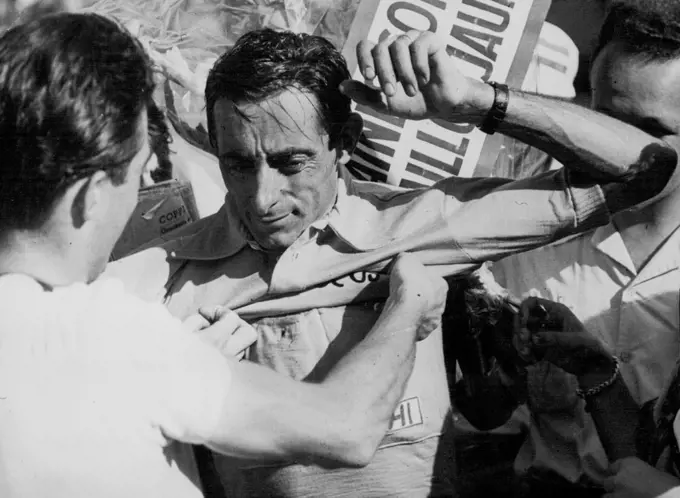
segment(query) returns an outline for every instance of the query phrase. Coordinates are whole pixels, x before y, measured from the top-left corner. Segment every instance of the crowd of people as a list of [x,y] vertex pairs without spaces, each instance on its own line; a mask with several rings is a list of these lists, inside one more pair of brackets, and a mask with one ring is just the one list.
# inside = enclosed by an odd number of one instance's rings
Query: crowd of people
[[[518,498],[590,496],[617,498],[680,497],[680,261],[678,205],[680,130],[680,6],[670,0],[612,0],[591,68],[592,108],[464,76],[437,35],[416,30],[355,47],[362,81],[352,79],[344,58],[330,42],[317,36],[262,29],[247,33],[212,66],[205,91],[209,142],[218,158],[227,193],[220,211],[167,234],[130,256],[110,263],[111,253],[136,206],[141,184],[173,176],[167,122],[154,100],[156,71],[146,48],[117,21],[95,14],[59,13],[22,20],[0,35],[0,286],[0,497],[388,497],[458,496],[453,404],[481,431],[500,427],[519,410],[529,410],[531,423],[516,462],[517,484],[508,494]],[[428,188],[410,189],[354,179],[345,167],[363,131],[362,118],[351,109],[353,101],[394,117],[476,124],[485,134],[499,133],[544,152],[563,167],[519,179],[450,177]]]

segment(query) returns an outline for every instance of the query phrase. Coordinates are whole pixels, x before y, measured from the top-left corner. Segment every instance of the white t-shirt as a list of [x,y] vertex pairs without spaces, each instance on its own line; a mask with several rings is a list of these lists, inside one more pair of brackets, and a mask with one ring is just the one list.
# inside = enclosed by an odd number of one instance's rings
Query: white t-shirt
[[229,366],[219,352],[190,334],[160,305],[151,305],[125,293],[121,282],[103,279],[90,285],[78,284],[47,291],[29,277],[18,275],[0,276],[0,497],[98,498],[102,497],[131,498],[198,498],[202,495],[190,446],[177,442],[204,443],[218,426],[230,380]]

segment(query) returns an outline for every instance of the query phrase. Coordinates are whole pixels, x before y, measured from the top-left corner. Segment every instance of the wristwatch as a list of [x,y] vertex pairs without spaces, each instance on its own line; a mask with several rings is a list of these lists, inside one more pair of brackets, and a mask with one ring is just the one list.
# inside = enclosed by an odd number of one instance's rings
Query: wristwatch
[[509,89],[507,85],[495,82],[489,82],[488,84],[492,86],[494,90],[494,99],[493,104],[486,117],[479,127],[485,134],[493,135],[499,126],[505,119],[509,101]]

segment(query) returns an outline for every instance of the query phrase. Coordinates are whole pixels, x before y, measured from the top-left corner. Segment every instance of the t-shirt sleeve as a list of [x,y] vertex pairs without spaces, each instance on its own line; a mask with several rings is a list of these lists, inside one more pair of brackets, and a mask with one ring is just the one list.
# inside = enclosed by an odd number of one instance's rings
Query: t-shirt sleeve
[[680,498],[680,486],[677,486],[667,491],[661,495],[660,495],[656,498]]
[[112,321],[118,324],[114,333],[120,334],[120,340],[115,343],[124,346],[120,354],[135,381],[131,388],[138,391],[152,423],[157,425],[166,437],[188,443],[201,444],[208,441],[215,432],[223,412],[231,381],[231,373],[229,363],[216,348],[204,343],[184,328],[181,321],[175,318],[160,304],[152,304],[125,293],[121,284],[113,279],[101,289],[97,301],[102,307],[111,309],[111,303],[116,303],[116,316],[103,312],[99,316],[109,316]]

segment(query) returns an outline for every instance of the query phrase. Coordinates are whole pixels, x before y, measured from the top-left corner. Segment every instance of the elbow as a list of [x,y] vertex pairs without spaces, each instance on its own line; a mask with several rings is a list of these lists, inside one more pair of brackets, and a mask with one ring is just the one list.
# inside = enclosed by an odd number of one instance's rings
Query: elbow
[[616,181],[602,186],[609,207],[612,212],[617,212],[638,205],[654,202],[677,188],[680,181],[680,175],[677,170],[678,158],[676,151],[669,146],[664,144],[655,143],[648,146],[644,149],[637,163],[630,167],[628,173]]
[[643,188],[648,186],[647,197],[650,198],[674,189],[677,185],[678,154],[674,148],[667,144],[663,143],[648,146],[641,156],[640,161],[641,164],[639,176],[641,177],[639,183]]
[[340,457],[340,464],[344,467],[358,469],[368,466],[372,460],[377,450],[378,444],[380,444],[362,437],[362,440],[354,441],[347,445]]
[[337,433],[335,437],[328,441],[327,454],[330,458],[331,464],[336,467],[351,468],[359,469],[368,466],[372,460],[384,436],[384,426],[382,432],[375,430],[371,430],[363,424],[352,424],[348,418],[344,425],[345,429]]

